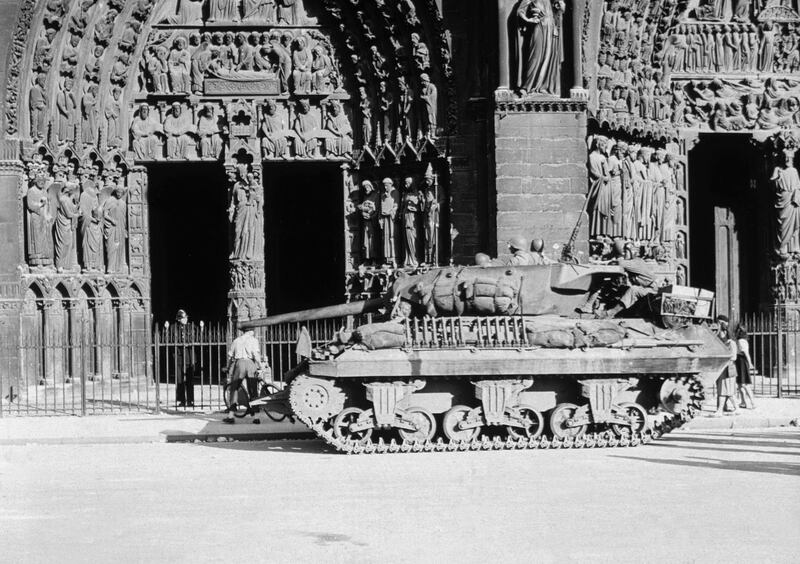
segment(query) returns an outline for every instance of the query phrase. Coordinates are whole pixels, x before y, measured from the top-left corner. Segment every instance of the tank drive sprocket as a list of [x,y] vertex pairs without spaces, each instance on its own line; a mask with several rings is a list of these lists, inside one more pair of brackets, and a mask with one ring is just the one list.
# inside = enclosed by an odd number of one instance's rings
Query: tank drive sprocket
[[345,396],[344,392],[330,380],[316,378],[305,375],[298,375],[291,383],[289,391],[289,399],[292,410],[308,425],[328,420],[335,415],[341,412],[344,408]]

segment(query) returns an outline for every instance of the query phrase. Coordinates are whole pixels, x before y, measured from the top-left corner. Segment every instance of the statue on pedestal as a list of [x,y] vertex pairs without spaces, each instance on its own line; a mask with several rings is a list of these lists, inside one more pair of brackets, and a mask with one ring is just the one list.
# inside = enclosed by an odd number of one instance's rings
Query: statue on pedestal
[[522,40],[520,63],[521,74],[520,89],[523,95],[533,92],[555,95],[560,95],[560,67],[563,56],[562,17],[565,7],[564,1],[559,0],[522,0],[517,9],[517,14]]
[[231,202],[229,208],[229,220],[234,226],[231,259],[254,260],[263,257],[263,244],[264,246],[262,211],[262,197],[260,187],[252,173],[248,173],[244,178],[234,182],[232,189]]
[[377,236],[378,222],[379,196],[375,190],[371,181],[366,180],[361,183],[363,194],[362,200],[357,207],[361,213],[362,229],[363,260],[366,262],[374,262],[378,255],[378,240]]
[[103,230],[103,238],[105,243],[106,263],[106,273],[122,273],[127,270],[126,247],[127,230],[126,226],[127,218],[127,207],[124,200],[125,196],[124,188],[115,187],[102,206]]
[[783,161],[775,167],[771,180],[775,184],[776,196],[775,206],[777,219],[777,229],[775,251],[783,258],[788,258],[792,254],[800,252],[800,240],[798,236],[800,229],[800,177],[794,165],[795,149],[787,149],[781,154]]
[[102,212],[99,204],[97,187],[94,181],[88,179],[83,182],[81,195],[79,201],[79,218],[78,231],[80,240],[81,256],[81,262],[84,272],[104,272],[103,251]]
[[54,230],[55,265],[58,273],[73,269],[77,264],[75,239],[78,214],[78,185],[73,183],[63,182],[57,196],[57,207]]
[[389,178],[385,178],[382,183],[382,189],[380,207],[380,227],[382,232],[383,248],[383,258],[385,263],[392,266],[396,266],[396,232],[395,225],[399,204],[397,191],[394,187],[393,181]]
[[437,198],[436,189],[434,182],[434,176],[430,163],[424,177],[424,198],[423,207],[424,221],[425,243],[425,262],[430,265],[434,265],[438,263],[438,244],[439,230],[440,204]]
[[26,193],[27,226],[27,247],[28,263],[33,267],[44,267],[53,265],[53,244],[50,227],[52,222],[46,188],[47,180],[45,176],[41,175],[36,177]]
[[179,102],[173,102],[170,113],[164,121],[163,130],[167,137],[167,157],[170,159],[186,159],[188,155],[188,150],[190,138],[188,134],[191,132],[196,132],[196,127],[192,122],[191,117],[188,112],[184,112],[183,107]]
[[405,234],[405,261],[404,263],[406,267],[418,267],[417,244],[419,215],[423,204],[423,199],[418,191],[414,189],[412,177],[407,177],[404,182],[404,191],[402,199],[402,204],[403,222]]

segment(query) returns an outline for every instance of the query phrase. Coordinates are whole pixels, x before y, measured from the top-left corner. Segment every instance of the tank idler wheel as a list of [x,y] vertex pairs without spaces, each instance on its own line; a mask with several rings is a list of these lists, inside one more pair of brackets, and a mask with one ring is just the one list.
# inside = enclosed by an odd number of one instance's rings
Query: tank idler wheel
[[523,423],[524,427],[507,426],[507,431],[509,436],[515,439],[523,439],[538,438],[542,433],[544,429],[544,420],[542,414],[530,406],[520,405],[516,410],[519,417],[519,421]]
[[630,426],[621,424],[611,423],[611,429],[617,437],[629,436],[636,433],[643,433],[647,427],[647,414],[644,408],[638,404],[626,402],[619,405],[618,414],[628,418]]
[[550,418],[550,427],[554,437],[562,439],[570,437],[575,438],[582,437],[585,433],[587,429],[587,425],[583,424],[575,426],[568,426],[569,422],[575,418],[581,407],[571,403],[562,403],[555,407],[552,412]]
[[415,431],[404,429],[398,429],[401,438],[407,441],[416,442],[424,442],[433,438],[436,432],[437,427],[434,415],[427,409],[420,407],[412,407],[406,410],[402,418],[416,427]]
[[350,407],[343,410],[337,415],[333,422],[333,431],[335,436],[341,440],[351,440],[360,443],[365,443],[369,441],[373,431],[372,427],[355,431],[351,431],[351,426],[359,421],[364,412],[361,408]]
[[446,437],[452,441],[462,441],[466,442],[474,440],[478,435],[480,431],[480,427],[462,429],[458,424],[467,421],[472,408],[462,405],[451,407],[445,414],[443,420],[443,430]]

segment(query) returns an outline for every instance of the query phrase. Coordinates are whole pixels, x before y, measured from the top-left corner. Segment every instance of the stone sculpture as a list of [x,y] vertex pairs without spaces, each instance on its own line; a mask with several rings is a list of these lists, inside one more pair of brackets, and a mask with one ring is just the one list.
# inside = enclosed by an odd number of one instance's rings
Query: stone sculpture
[[235,180],[232,188],[231,203],[229,209],[229,220],[233,225],[233,237],[231,259],[246,260],[255,260],[263,257],[263,209],[261,189],[257,182],[253,173],[247,173],[244,179]]
[[436,86],[432,83],[428,74],[422,73],[420,76],[420,120],[419,137],[436,138],[436,132],[438,104],[438,95]]
[[79,201],[79,217],[78,230],[81,254],[81,263],[84,272],[104,272],[105,268],[103,260],[103,250],[102,209],[100,208],[96,183],[87,179],[82,182],[82,191]]
[[775,187],[776,196],[775,205],[777,220],[777,228],[775,250],[780,257],[787,258],[792,254],[800,252],[800,240],[798,236],[800,229],[800,177],[794,165],[795,149],[784,149],[781,155],[782,161],[774,169],[771,179]]
[[288,149],[287,132],[286,124],[282,117],[277,114],[277,106],[273,100],[268,100],[264,107],[264,113],[262,118],[261,131],[263,136],[261,142],[265,158],[286,158]]
[[167,141],[167,159],[186,159],[188,155],[189,144],[191,140],[190,133],[196,133],[197,129],[193,123],[190,114],[184,111],[182,104],[178,102],[173,102],[170,112],[164,120],[163,128]]
[[26,194],[27,226],[27,253],[28,263],[33,267],[46,267],[53,265],[53,246],[51,232],[52,217],[50,211],[46,188],[48,180],[43,176],[37,176],[31,184]]
[[318,148],[319,122],[315,115],[310,111],[310,105],[308,99],[301,99],[298,104],[293,130],[296,135],[294,139],[295,153],[297,157],[314,158],[317,154]]
[[36,139],[42,138],[45,134],[45,130],[47,110],[47,99],[45,94],[46,76],[44,73],[39,73],[35,78],[34,83],[29,92],[29,131],[31,138]]
[[222,149],[222,145],[221,130],[219,124],[219,119],[215,111],[213,104],[207,103],[203,108],[199,116],[197,128],[197,132],[199,139],[198,149],[200,158],[205,159],[215,159],[219,157]]
[[56,123],[56,136],[59,141],[64,142],[74,141],[74,124],[73,119],[76,114],[77,102],[74,94],[72,90],[74,82],[71,78],[66,78],[63,83],[56,97],[56,106],[57,110]]
[[331,135],[326,141],[326,150],[329,155],[343,157],[352,155],[353,146],[353,134],[351,125],[341,106],[342,105],[335,101],[329,105],[330,110],[326,119],[326,131]]
[[430,164],[424,176],[424,207],[423,211],[424,215],[425,251],[425,264],[434,265],[438,263],[438,242],[439,230],[440,204],[437,198],[435,180]]
[[404,265],[407,267],[414,267],[418,266],[417,244],[419,215],[424,201],[418,191],[414,187],[412,177],[407,177],[404,181],[404,189],[402,199],[402,208],[404,232],[405,236],[404,243],[405,258]]
[[151,160],[156,158],[155,150],[158,139],[156,133],[163,133],[163,127],[160,123],[150,118],[150,109],[148,105],[142,104],[139,108],[137,115],[133,118],[130,129],[132,140],[132,149],[137,159],[144,160]]
[[120,98],[122,92],[121,88],[114,86],[111,91],[111,95],[106,100],[104,108],[104,115],[106,122],[106,143],[110,146],[120,146],[122,136],[120,114],[122,110]]
[[396,266],[396,218],[399,206],[399,200],[397,191],[394,187],[394,182],[389,178],[385,178],[382,182],[382,186],[380,206],[380,228],[382,233],[383,251],[383,257],[384,261],[387,265]]
[[363,259],[367,262],[375,262],[378,256],[378,245],[380,241],[377,236],[379,212],[379,194],[375,191],[374,186],[371,181],[366,180],[361,183],[363,194],[362,200],[357,207],[361,214],[362,234],[361,240],[362,244]]
[[105,246],[106,268],[106,273],[124,273],[127,269],[126,249],[127,233],[127,207],[125,201],[125,190],[120,187],[114,187],[102,207],[103,229],[103,237]]
[[522,94],[534,92],[555,95],[560,94],[560,67],[562,56],[561,20],[565,5],[561,0],[522,0],[517,9],[517,15],[522,36],[522,44],[520,64],[521,72],[520,89]]

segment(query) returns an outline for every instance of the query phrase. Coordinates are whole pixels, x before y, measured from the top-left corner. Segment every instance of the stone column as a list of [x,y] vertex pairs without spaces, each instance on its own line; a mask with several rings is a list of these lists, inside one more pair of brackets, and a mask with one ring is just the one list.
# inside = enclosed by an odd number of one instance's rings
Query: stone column
[[0,209],[4,211],[0,216],[0,402],[4,398],[10,399],[19,394],[20,358],[19,350],[21,303],[20,280],[19,268],[23,263],[23,230],[24,214],[22,206],[24,170],[23,163],[10,154],[12,146],[3,147],[0,163]]
[[571,10],[572,14],[572,19],[573,61],[573,67],[574,85],[570,91],[570,98],[588,100],[588,91],[584,88],[583,83],[582,46],[583,22],[586,5],[586,0],[572,0]]
[[240,321],[266,316],[265,294],[264,233],[264,192],[261,163],[249,165],[241,164],[226,164],[229,186],[229,218],[231,225],[230,252],[230,276],[228,318],[234,324]]
[[508,21],[511,11],[514,5],[514,0],[497,0],[498,24],[498,52],[499,74],[499,83],[497,91],[499,96],[510,92],[511,82],[509,30]]

